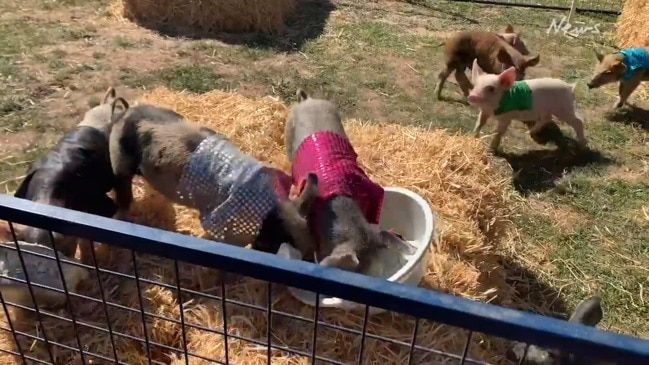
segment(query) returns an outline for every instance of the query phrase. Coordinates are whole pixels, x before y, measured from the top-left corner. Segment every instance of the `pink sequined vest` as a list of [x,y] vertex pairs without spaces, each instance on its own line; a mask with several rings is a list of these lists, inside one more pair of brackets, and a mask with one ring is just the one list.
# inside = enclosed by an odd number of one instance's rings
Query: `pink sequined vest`
[[292,167],[292,177],[294,186],[299,186],[309,172],[314,172],[318,177],[318,196],[311,211],[317,214],[321,209],[323,203],[334,196],[341,195],[351,197],[358,205],[369,223],[378,224],[384,196],[384,189],[379,185],[371,181],[357,163],[357,156],[350,142],[344,137],[336,133],[328,131],[320,131],[308,136],[298,147],[294,155]]

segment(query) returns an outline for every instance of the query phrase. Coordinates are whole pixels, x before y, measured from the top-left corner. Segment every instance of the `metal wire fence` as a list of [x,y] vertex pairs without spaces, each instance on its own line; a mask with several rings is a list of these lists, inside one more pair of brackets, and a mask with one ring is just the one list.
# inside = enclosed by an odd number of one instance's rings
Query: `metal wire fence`
[[[24,364],[128,364],[143,363],[141,358],[135,360],[129,353],[141,353],[145,363],[180,364],[208,363],[223,364],[273,363],[364,364],[377,362],[374,352],[379,342],[400,360],[378,359],[378,363],[421,364],[484,364],[493,359],[476,348],[496,337],[564,350],[589,357],[613,360],[621,364],[649,364],[649,341],[612,333],[568,322],[465,299],[442,293],[297,261],[288,261],[272,255],[143,226],[35,203],[3,195],[0,199],[0,219],[19,224],[32,226],[108,244],[120,253],[117,268],[110,270],[101,266],[93,250],[93,265],[80,264],[54,251],[53,255],[26,252],[15,239],[1,248],[17,253],[24,279],[9,275],[0,269],[0,301],[6,318],[1,322],[1,352]],[[365,304],[353,324],[335,321],[336,314],[319,307],[290,312],[282,302],[284,286],[290,286]],[[376,330],[371,307],[389,310],[378,317],[401,315],[410,331],[396,339]],[[49,286],[34,281],[36,272],[30,269],[30,255],[55,262],[61,285]],[[455,329],[454,346],[429,346],[426,340],[442,335],[427,323]],[[63,274],[67,267],[81,267],[91,273],[78,288],[68,287]],[[64,308],[52,309],[39,302],[43,289],[65,296]],[[8,287],[27,285],[31,305],[7,300]],[[240,277],[254,278],[256,283],[233,290],[232,279]],[[197,288],[188,285],[198,269],[208,281]],[[252,301],[239,300],[236,291],[254,292]],[[161,304],[156,310],[147,305],[145,298],[156,297]],[[194,304],[200,301],[209,309],[198,312]],[[166,337],[152,329],[166,327]],[[244,326],[258,328],[251,331],[241,331]],[[244,352],[250,353],[245,362],[241,360]],[[325,337],[338,340],[324,343]],[[4,254],[5,268],[9,256]]]
[[[569,0],[452,0],[454,1],[469,2],[498,5],[521,6],[538,8],[562,10],[569,10],[573,1]],[[576,0],[576,9],[579,11],[588,11],[610,13],[620,13],[624,2],[620,0]]]

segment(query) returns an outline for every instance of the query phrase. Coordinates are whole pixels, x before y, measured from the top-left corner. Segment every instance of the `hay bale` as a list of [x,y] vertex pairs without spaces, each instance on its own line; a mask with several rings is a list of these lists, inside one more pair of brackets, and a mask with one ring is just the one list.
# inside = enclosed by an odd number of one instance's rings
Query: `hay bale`
[[252,31],[270,33],[279,31],[283,28],[285,20],[295,12],[296,0],[122,0],[122,15],[129,20],[160,26],[171,26],[192,29],[205,32],[214,31],[243,32]]
[[[439,216],[437,237],[422,286],[480,300],[510,303],[513,295],[495,251],[509,237],[507,181],[502,180],[487,159],[483,145],[473,137],[449,134],[444,131],[347,120],[347,131],[368,174],[382,184],[406,187],[424,195]],[[191,120],[208,126],[226,135],[246,152],[269,164],[288,170],[289,164],[283,153],[283,128],[287,112],[286,105],[267,97],[252,100],[236,94],[215,91],[203,95],[179,94],[160,87],[143,96],[142,101],[171,107]],[[198,236],[204,235],[195,212],[180,206],[173,206],[141,182],[134,187],[136,202],[131,213],[136,222]],[[355,362],[360,336],[319,326],[317,347],[318,355],[347,363]],[[419,328],[418,345],[461,354],[466,338],[466,331],[422,320]],[[227,305],[228,332],[265,342],[267,321],[264,312],[233,305]],[[274,315],[272,323],[274,343],[309,353],[312,324]],[[185,322],[221,330],[223,325],[220,301],[183,294]],[[385,313],[371,318],[368,332],[409,343],[415,321],[407,316]],[[142,285],[142,294],[147,311],[179,320],[178,299],[174,290],[154,285]],[[182,287],[203,293],[220,295],[219,272],[184,264],[179,267]],[[187,332],[187,349],[197,354],[223,360],[224,336],[191,327]],[[253,279],[245,279],[227,286],[227,298],[261,306],[266,306],[267,284]],[[410,347],[399,347],[368,338],[365,348],[365,363],[405,363]],[[131,308],[139,308],[137,290],[133,281],[105,275],[104,284],[109,300]],[[179,324],[149,317],[147,325],[151,341],[182,349],[183,342]],[[167,260],[147,256],[138,258],[139,276],[169,283],[174,283],[174,264]],[[265,364],[266,348],[229,337],[230,362],[245,364]],[[503,342],[474,333],[470,354],[493,363],[502,361]],[[140,314],[127,312],[118,308],[109,308],[113,330],[139,337],[143,335]],[[293,299],[285,288],[274,285],[273,309],[313,319],[313,309]],[[336,310],[321,310],[320,321],[358,330],[362,328],[362,313],[348,313]],[[105,319],[100,304],[74,300],[76,319],[106,328]],[[142,344],[118,337],[117,348],[121,361],[136,364],[146,364],[146,351]],[[81,340],[88,349],[112,358],[109,334],[83,328]],[[76,342],[73,325],[49,318],[45,323],[50,339],[75,347]],[[131,272],[132,265],[129,251],[114,250],[107,268],[121,272]],[[272,350],[273,364],[307,364],[311,359]],[[184,364],[182,355],[154,346],[152,357],[165,363]],[[40,358],[47,359],[45,346],[24,341],[22,349],[31,348]],[[82,294],[99,298],[96,281],[89,280]],[[72,363],[77,358],[68,352],[58,350],[56,356],[59,363]],[[440,363],[440,358],[416,353],[415,363]],[[8,348],[14,339],[6,331],[0,338],[0,347]],[[0,364],[13,364],[17,359],[2,353]],[[209,362],[191,357],[190,364],[200,364]],[[29,328],[27,332],[34,332],[33,318]]]
[[649,0],[626,0],[621,13],[616,24],[616,33],[615,37],[617,42],[618,47],[622,48],[638,46],[649,46]]
[[[644,46],[649,46],[649,0],[626,0],[623,7],[621,14],[618,18],[616,25],[616,32],[615,36],[618,47],[622,48]],[[638,88],[635,93],[641,100],[649,100],[649,87],[642,83]]]

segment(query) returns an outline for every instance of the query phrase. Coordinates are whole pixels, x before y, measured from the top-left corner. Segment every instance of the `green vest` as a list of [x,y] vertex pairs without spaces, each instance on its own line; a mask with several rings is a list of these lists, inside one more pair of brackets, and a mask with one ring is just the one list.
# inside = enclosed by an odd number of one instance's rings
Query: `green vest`
[[498,115],[512,111],[519,110],[530,110],[532,107],[532,92],[530,86],[524,81],[515,81],[511,88],[504,92],[498,107],[493,114]]

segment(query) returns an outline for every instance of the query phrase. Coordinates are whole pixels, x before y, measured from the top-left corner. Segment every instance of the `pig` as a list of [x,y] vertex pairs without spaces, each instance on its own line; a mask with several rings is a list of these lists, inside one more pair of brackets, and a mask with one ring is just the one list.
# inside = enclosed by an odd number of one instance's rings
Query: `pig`
[[622,107],[627,101],[629,97],[642,81],[649,81],[649,47],[635,47],[631,48],[622,49],[616,52],[604,55],[596,51],[596,57],[598,61],[595,67],[593,76],[587,84],[589,89],[597,88],[610,83],[619,82],[618,98],[613,107],[615,109]]
[[[114,88],[110,87],[105,94],[102,103],[88,110],[79,125],[65,133],[58,143],[31,164],[24,179],[14,194],[15,197],[53,206],[61,207],[106,217],[113,217],[117,210],[117,205],[107,194],[116,187],[116,178],[112,171],[109,153],[109,134],[113,124],[111,120],[114,110],[122,110],[128,107],[126,100],[117,96]],[[92,264],[94,260],[93,244],[88,240],[53,232],[36,227],[18,226],[17,237],[26,242],[44,245],[54,249],[69,257],[74,257],[76,250],[80,249],[81,261],[85,264]],[[108,253],[106,245],[99,245],[98,255],[102,261]]]
[[115,193],[118,219],[125,219],[133,200],[132,181],[135,176],[141,176],[152,188],[170,201],[198,211],[201,226],[211,239],[243,247],[250,245],[255,250],[276,253],[282,243],[288,242],[304,253],[312,252],[308,222],[302,213],[310,210],[311,202],[315,199],[318,185],[317,176],[306,173],[304,189],[289,198],[290,177],[281,170],[268,166],[244,152],[224,135],[212,129],[190,121],[170,108],[148,104],[139,104],[115,114],[109,141],[110,167],[115,176]]
[[356,153],[348,137],[335,104],[328,100],[313,98],[302,89],[297,89],[296,94],[296,103],[290,110],[285,127],[284,139],[287,157],[292,163],[293,185],[299,186],[309,172],[314,173],[320,182],[315,200],[308,216],[316,246],[314,257],[321,265],[361,273],[376,271],[380,250],[388,248],[395,254],[412,255],[417,249],[397,233],[381,228],[378,224],[384,196],[384,189],[367,176],[358,162]]
[[[490,73],[498,73],[509,67],[514,67],[516,72],[516,80],[524,79],[527,68],[535,66],[540,62],[540,55],[523,55],[506,40],[516,43],[519,37],[513,33],[507,31],[503,36],[495,33],[486,31],[467,31],[457,33],[445,43],[444,54],[445,59],[444,63],[445,67],[438,75],[438,81],[435,91],[438,100],[441,100],[441,92],[447,78],[454,72],[457,81],[465,97],[467,97],[472,87],[471,83],[465,74],[465,70],[472,67],[472,61],[476,58],[481,68]],[[513,27],[506,29],[513,31]]]
[[488,74],[481,69],[476,58],[473,65],[472,74],[474,85],[467,99],[470,104],[479,108],[480,112],[473,132],[477,138],[482,128],[492,115],[497,121],[497,132],[490,146],[493,151],[498,151],[503,136],[513,119],[524,121],[535,121],[534,126],[529,130],[530,134],[537,133],[552,121],[553,116],[571,126],[576,133],[579,146],[583,149],[587,147],[587,141],[584,135],[584,128],[582,120],[578,117],[575,108],[575,100],[574,89],[577,84],[569,84],[560,79],[548,78],[542,78],[520,81],[516,81],[516,70],[513,66],[498,74]]

